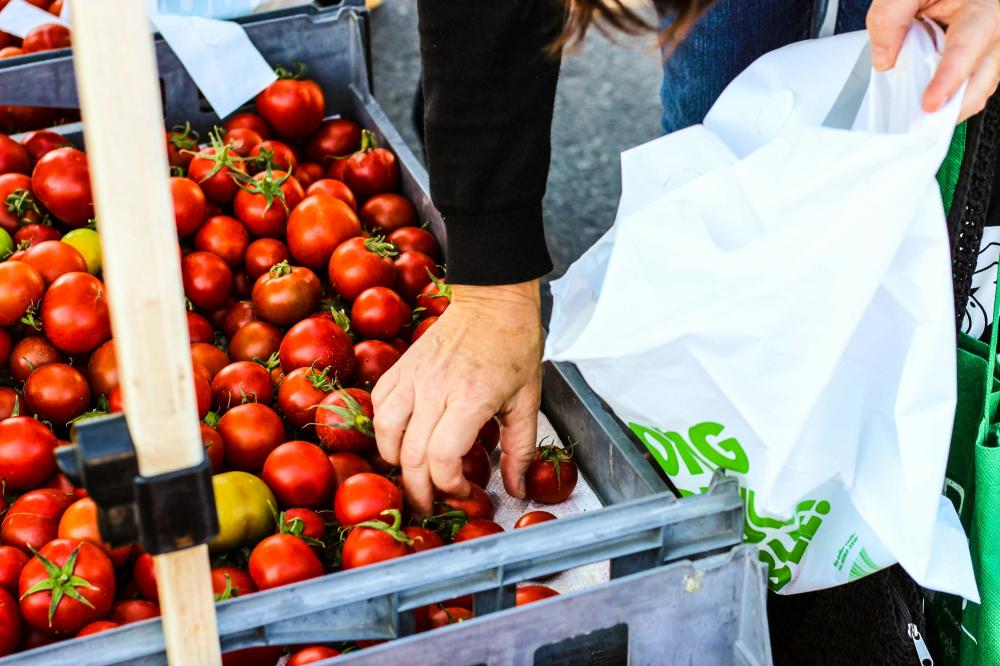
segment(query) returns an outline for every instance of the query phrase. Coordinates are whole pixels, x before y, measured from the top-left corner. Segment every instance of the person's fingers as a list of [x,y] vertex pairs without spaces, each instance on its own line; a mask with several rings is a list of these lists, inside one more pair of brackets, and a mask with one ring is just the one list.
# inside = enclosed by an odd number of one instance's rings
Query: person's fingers
[[907,32],[923,3],[919,0],[873,0],[868,13],[866,21],[872,46],[872,63],[877,70],[884,71],[893,67]]
[[428,460],[432,482],[436,488],[459,497],[466,497],[469,492],[469,484],[462,472],[462,458],[470,449],[482,424],[490,418],[494,411],[485,402],[469,403],[459,401],[449,404],[434,430],[428,446]]
[[511,496],[522,499],[526,496],[524,477],[534,455],[537,435],[537,415],[539,404],[539,396],[534,387],[525,387],[515,398],[509,410],[499,416],[502,427],[501,434],[501,448],[502,452],[500,462],[501,472],[505,488]]
[[993,49],[985,55],[979,66],[970,78],[962,104],[962,108],[959,119],[959,123],[982,111],[991,95],[996,91],[1000,80],[1000,53],[997,49]]
[[978,67],[995,40],[1000,19],[1000,3],[993,1],[988,5],[984,3],[970,3],[967,9],[953,17],[946,30],[944,48],[941,61],[925,92],[923,100],[924,107],[929,113],[938,110],[947,100],[951,98]]
[[397,383],[391,392],[379,395],[377,401],[373,392],[373,405],[374,413],[373,424],[379,455],[387,462],[392,465],[400,465],[400,453],[404,435],[414,407],[414,396],[412,384],[407,382]]
[[433,431],[443,413],[443,403],[429,399],[431,397],[424,394],[420,403],[415,405],[407,423],[400,452],[400,463],[405,494],[411,507],[420,515],[429,515],[433,508],[433,496],[434,490],[431,480],[428,463],[427,452],[428,442]]

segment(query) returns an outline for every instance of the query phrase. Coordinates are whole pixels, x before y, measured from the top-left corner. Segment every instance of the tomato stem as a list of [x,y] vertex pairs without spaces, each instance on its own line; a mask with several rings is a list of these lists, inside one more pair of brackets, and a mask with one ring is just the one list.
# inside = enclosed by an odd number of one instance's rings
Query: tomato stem
[[54,615],[64,596],[77,601],[93,609],[92,603],[79,593],[78,588],[96,589],[90,582],[81,577],[74,575],[74,571],[79,552],[83,545],[81,542],[74,550],[70,556],[62,566],[58,566],[40,553],[31,548],[33,555],[37,558],[44,568],[48,577],[36,583],[21,595],[20,600],[39,592],[46,591],[52,593],[48,612],[48,623],[51,628]]

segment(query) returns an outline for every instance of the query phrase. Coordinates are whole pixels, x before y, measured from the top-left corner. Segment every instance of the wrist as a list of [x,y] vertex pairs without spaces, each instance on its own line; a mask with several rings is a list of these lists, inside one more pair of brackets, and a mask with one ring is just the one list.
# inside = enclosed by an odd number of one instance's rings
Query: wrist
[[472,306],[483,305],[491,307],[497,306],[527,308],[540,312],[540,280],[536,279],[526,282],[502,285],[483,286],[452,284],[452,304],[467,305]]

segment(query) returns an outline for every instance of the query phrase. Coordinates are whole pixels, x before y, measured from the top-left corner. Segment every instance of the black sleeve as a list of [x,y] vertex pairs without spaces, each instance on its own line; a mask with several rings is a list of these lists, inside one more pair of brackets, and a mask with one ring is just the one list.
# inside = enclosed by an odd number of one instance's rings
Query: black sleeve
[[563,21],[563,3],[553,0],[421,0],[418,5],[425,103],[425,136],[432,197],[445,220],[448,236],[448,280],[453,283],[483,285],[509,284],[538,278],[553,268],[545,242],[542,219],[542,204],[549,166],[551,122],[560,57],[548,54],[547,48],[559,36]]

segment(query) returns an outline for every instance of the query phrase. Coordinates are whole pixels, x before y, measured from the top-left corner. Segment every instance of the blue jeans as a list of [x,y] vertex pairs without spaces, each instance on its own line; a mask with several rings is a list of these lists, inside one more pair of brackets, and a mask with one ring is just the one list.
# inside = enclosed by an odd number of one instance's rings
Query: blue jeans
[[[665,62],[661,94],[663,107],[662,126],[667,133],[701,122],[709,109],[727,85],[743,70],[764,53],[817,34],[824,16],[827,0],[717,0],[692,29],[682,43]],[[865,18],[871,0],[839,0],[836,28],[837,33],[859,30],[865,28]]]

